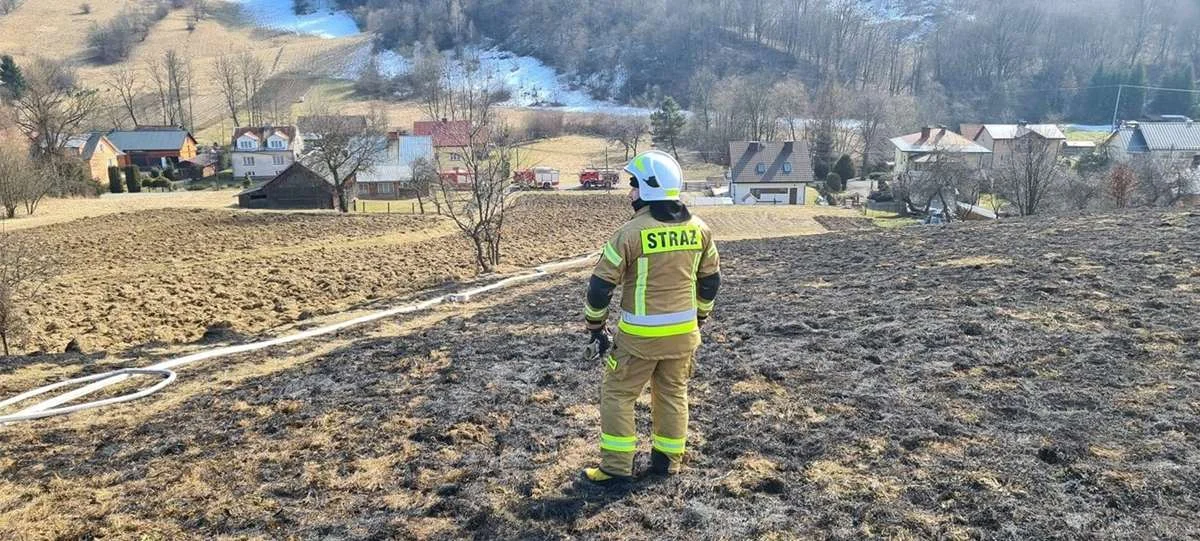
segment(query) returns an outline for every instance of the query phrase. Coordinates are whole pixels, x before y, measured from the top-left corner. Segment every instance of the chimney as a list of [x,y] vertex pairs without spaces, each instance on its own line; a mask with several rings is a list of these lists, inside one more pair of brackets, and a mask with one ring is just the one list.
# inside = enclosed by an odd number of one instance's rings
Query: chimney
[[446,124],[444,123],[448,123],[448,119],[444,117],[442,118],[441,119],[441,123]]
[[1024,120],[1020,120],[1017,122],[1017,126],[1020,127],[1024,128],[1025,127],[1028,125],[1028,122]]
[[926,126],[921,128],[921,140],[925,140],[929,139],[931,131],[931,127],[930,126]]

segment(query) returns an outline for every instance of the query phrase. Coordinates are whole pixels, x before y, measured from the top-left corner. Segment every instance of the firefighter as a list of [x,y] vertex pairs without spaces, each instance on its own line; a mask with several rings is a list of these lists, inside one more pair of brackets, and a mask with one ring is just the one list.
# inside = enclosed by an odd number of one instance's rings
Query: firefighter
[[[584,479],[602,486],[631,479],[637,439],[634,417],[634,403],[648,382],[652,391],[652,421],[650,474],[667,475],[679,472],[685,450],[688,418],[687,385],[693,370],[693,356],[701,342],[699,329],[712,311],[720,281],[718,253],[709,228],[678,200],[683,183],[681,167],[668,153],[654,150],[636,156],[624,170],[632,175],[630,199],[636,214],[607,241],[589,282],[585,311],[587,327],[605,362],[601,394],[601,465],[583,470]],[[618,331],[611,349],[606,324],[613,290],[622,286]]]

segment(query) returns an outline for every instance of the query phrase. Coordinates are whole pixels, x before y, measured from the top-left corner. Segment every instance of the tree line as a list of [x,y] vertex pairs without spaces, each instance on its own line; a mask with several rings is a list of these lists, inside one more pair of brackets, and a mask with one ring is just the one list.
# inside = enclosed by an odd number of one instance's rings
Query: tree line
[[[1072,118],[1094,123],[1111,117],[1118,82],[1194,89],[1192,76],[1200,66],[1200,4],[1190,0],[1098,0],[1083,2],[928,0],[902,2],[913,16],[891,20],[873,12],[857,0],[661,0],[594,2],[564,0],[338,0],[370,31],[377,32],[377,46],[405,50],[418,42],[448,51],[489,38],[519,53],[530,54],[587,83],[599,96],[657,105],[666,94],[676,97],[685,108],[694,109],[690,90],[709,77],[757,76],[765,89],[778,80],[797,79],[813,90],[833,83],[852,94],[869,91],[917,97],[931,122],[1045,120]],[[1188,114],[1195,109],[1194,94],[1134,92],[1122,97],[1121,116],[1132,119],[1146,112]]]

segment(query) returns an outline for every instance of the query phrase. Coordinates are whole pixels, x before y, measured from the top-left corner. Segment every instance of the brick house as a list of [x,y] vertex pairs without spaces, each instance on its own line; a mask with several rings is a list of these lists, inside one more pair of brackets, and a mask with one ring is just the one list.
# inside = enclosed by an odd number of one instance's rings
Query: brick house
[[92,179],[99,182],[107,182],[108,176],[108,168],[113,166],[122,167],[128,165],[128,156],[109,140],[104,134],[96,132],[71,136],[65,144],[65,149],[68,155],[79,159],[85,163]]

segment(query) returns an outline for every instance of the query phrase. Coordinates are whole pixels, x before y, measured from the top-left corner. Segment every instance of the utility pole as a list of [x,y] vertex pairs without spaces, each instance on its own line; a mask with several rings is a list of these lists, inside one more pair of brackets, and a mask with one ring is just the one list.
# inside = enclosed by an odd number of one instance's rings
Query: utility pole
[[1121,96],[1124,85],[1119,83],[1118,88],[1118,92],[1114,109],[1112,125],[1113,132],[1118,129],[1118,124],[1119,106],[1121,102]]

